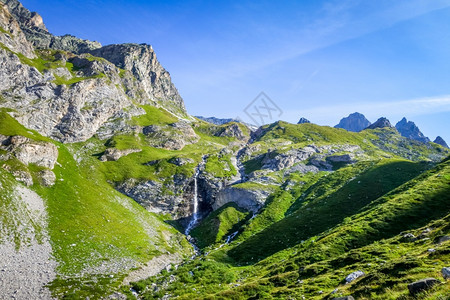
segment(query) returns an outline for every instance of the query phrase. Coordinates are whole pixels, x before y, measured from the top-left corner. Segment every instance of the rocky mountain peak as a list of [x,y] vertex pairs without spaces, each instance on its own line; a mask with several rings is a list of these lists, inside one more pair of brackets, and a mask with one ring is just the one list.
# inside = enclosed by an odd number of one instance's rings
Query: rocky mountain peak
[[298,122],[297,124],[311,123],[309,120],[303,117],[301,117]]
[[118,67],[125,70],[130,71],[137,80],[136,84],[138,85],[136,91],[143,91],[142,95],[135,94],[131,95],[134,98],[140,98],[145,101],[150,100],[156,102],[160,102],[168,109],[174,113],[186,114],[186,112],[183,100],[171,80],[170,74],[162,67],[157,58],[152,46],[145,44],[133,44],[119,44],[109,45],[89,52],[94,56],[104,58]]
[[6,6],[8,10],[20,26],[28,41],[32,43],[35,48],[40,49],[50,49],[68,51],[77,54],[85,53],[97,48],[102,47],[100,43],[77,38],[71,35],[57,36],[52,35],[47,29],[41,16],[35,12],[31,12],[26,8],[17,0],[0,0],[0,3]]
[[438,135],[434,141],[434,143],[438,144],[444,147],[449,148],[449,147],[443,138],[439,136]]
[[48,31],[44,23],[42,18],[39,14],[35,12],[31,12],[26,8],[17,0],[0,0],[1,3],[5,4],[8,8],[9,12],[14,16],[19,23],[21,27],[23,27],[35,30],[41,30],[45,32],[49,32]]
[[361,131],[371,125],[371,122],[367,120],[365,116],[360,113],[356,112],[349,115],[349,116],[342,119],[341,120],[338,125],[335,126],[335,128],[340,128],[345,129],[349,131],[357,132]]
[[384,117],[380,117],[376,122],[366,128],[368,129],[385,128],[393,128],[393,127],[388,119]]
[[407,121],[405,117],[395,125],[396,128],[402,136],[419,141],[425,143],[429,142],[430,140],[426,137],[423,134],[420,130],[415,124],[415,123],[411,121]]

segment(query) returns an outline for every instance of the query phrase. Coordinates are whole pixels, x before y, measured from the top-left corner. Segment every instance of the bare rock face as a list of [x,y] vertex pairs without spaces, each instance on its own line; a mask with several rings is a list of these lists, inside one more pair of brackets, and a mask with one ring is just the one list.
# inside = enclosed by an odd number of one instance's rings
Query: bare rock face
[[263,206],[267,198],[271,192],[267,190],[260,189],[256,190],[239,188],[231,186],[220,191],[217,195],[214,203],[212,203],[212,208],[215,210],[230,202],[234,202],[240,207],[255,213]]
[[4,4],[8,9],[12,16],[16,19],[27,39],[29,41],[38,49],[49,49],[62,50],[79,54],[87,52],[101,47],[101,43],[80,39],[70,35],[60,36],[55,36],[49,33],[45,25],[41,16],[35,12],[31,12],[27,9],[17,0],[0,0],[0,4]]
[[[170,75],[161,65],[158,61],[155,53],[150,45],[142,44],[123,44],[119,45],[110,45],[91,51],[91,54],[98,57],[102,57],[111,62],[118,67],[125,70],[130,71],[137,80],[135,83],[137,86],[134,93],[129,95],[136,99],[151,100],[157,103],[161,103],[165,108],[174,113],[186,113],[184,103],[182,99],[174,85],[171,81]],[[139,94],[138,91],[143,91],[143,94]]]
[[[139,181],[134,179],[130,179],[117,185],[116,188],[117,190],[133,199],[149,211],[156,213],[170,214],[176,219],[184,218],[190,216],[190,203],[192,202],[193,192],[193,178],[187,178],[181,175],[174,175],[173,182],[163,183],[156,181],[149,180],[145,181]],[[170,194],[166,192],[170,190]]]
[[393,127],[390,122],[387,118],[381,117],[383,118],[380,118],[374,123],[367,127],[366,129],[386,128],[391,128]]
[[439,136],[438,135],[434,141],[434,143],[436,143],[446,148],[450,148],[449,147],[443,138]]
[[348,131],[359,132],[371,125],[370,121],[368,121],[364,115],[357,112],[355,112],[344,118],[340,120],[339,124],[334,127],[336,128],[340,128],[344,129]]
[[407,120],[408,119],[404,118],[402,120],[397,123],[395,127],[402,136],[419,141],[423,143],[427,143],[431,141],[426,137],[415,124],[415,123],[411,121],[407,121]]
[[4,3],[9,9],[12,14],[16,17],[21,26],[26,26],[24,27],[39,29],[44,31],[48,31],[44,23],[42,18],[39,14],[35,12],[31,12],[22,5],[19,1],[15,0],[0,0],[0,2]]
[[[65,143],[82,142],[97,134],[100,139],[107,139],[119,132],[123,134],[140,132],[141,128],[131,125],[132,117],[144,114],[144,110],[134,103],[161,106],[179,116],[187,116],[183,101],[171,81],[169,73],[159,64],[151,47],[146,45],[114,45],[97,52],[108,59],[95,57],[88,53],[78,54],[100,47],[92,47],[71,36],[55,37],[47,32],[36,15],[29,12],[17,0],[0,0],[0,25],[4,30],[0,31],[0,98],[4,107],[13,109],[12,116],[26,127],[37,131],[41,134]],[[74,53],[50,50],[41,50],[35,53],[31,43],[37,48],[63,49]],[[34,59],[37,53],[47,63],[24,59],[22,55]],[[68,69],[66,62],[70,62],[74,67]],[[173,145],[172,148],[182,148],[184,145]],[[118,68],[115,64],[122,66],[125,70]],[[15,12],[10,15],[8,8]]]
[[[3,5],[1,2],[5,0],[0,0],[0,27],[5,31],[0,33],[0,43],[12,51],[22,54],[29,58],[34,58],[35,56],[33,48],[31,44],[27,40],[21,29],[19,24],[9,11],[7,6]],[[0,47],[0,51],[6,52],[5,50]],[[4,57],[1,54],[0,57]]]
[[48,170],[44,170],[39,173],[39,178],[40,184],[46,187],[49,187],[54,185],[56,181],[56,177],[54,173],[52,171]]

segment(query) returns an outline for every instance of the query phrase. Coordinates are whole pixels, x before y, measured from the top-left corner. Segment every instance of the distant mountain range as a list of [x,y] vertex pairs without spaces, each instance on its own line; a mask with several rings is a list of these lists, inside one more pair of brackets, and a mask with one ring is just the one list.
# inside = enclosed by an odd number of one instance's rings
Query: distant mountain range
[[[394,128],[388,119],[383,117],[377,120],[375,123],[371,124],[369,120],[361,113],[355,112],[344,118],[334,127],[337,128],[341,128],[350,131],[355,132],[359,132],[365,129],[385,128],[386,127]],[[402,118],[395,126],[396,130],[404,137],[419,141],[423,143],[427,143],[431,140],[423,134],[415,123],[406,119],[407,118]],[[448,148],[447,143],[442,139],[439,135],[433,142]]]

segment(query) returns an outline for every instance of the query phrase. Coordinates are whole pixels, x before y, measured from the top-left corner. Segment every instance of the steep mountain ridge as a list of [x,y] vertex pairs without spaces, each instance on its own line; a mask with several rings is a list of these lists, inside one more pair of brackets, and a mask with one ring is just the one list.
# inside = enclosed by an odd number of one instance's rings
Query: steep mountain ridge
[[395,127],[399,132],[402,136],[416,140],[421,142],[426,143],[430,142],[430,139],[424,136],[422,132],[420,130],[415,124],[415,123],[411,121],[407,121],[406,117],[401,119],[395,126]]

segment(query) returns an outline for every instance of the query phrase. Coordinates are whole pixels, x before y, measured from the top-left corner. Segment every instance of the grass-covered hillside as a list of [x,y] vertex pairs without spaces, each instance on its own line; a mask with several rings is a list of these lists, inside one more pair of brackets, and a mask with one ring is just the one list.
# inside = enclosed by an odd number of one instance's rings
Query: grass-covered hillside
[[[319,193],[319,186],[312,185],[287,211],[286,217],[257,234],[210,251],[174,270],[132,285],[144,299],[157,299],[167,295],[181,299],[328,299],[351,294],[357,299],[449,299],[450,287],[441,276],[440,270],[450,264],[450,241],[444,237],[450,235],[449,219],[450,207],[450,159],[428,170],[426,165],[402,161],[385,161],[369,165],[359,174],[349,174],[349,170],[342,170],[343,174],[334,173],[319,180],[328,184],[329,192],[311,198],[311,193]],[[407,285],[417,280],[433,276],[443,283],[414,297],[410,296]],[[218,225],[230,223],[228,208],[219,212]],[[345,285],[345,277],[355,271],[362,271],[365,275]],[[346,175],[352,178],[342,185],[334,185],[335,179],[326,177]],[[394,178],[394,170],[404,170],[402,178]]]
[[[396,243],[400,231],[414,230],[431,222],[443,223],[448,210],[448,160],[436,166],[436,158],[448,155],[448,150],[437,145],[408,143],[396,133],[381,129],[357,133],[311,124],[295,125],[279,121],[251,135],[245,125],[233,123],[218,126],[197,120],[188,123],[162,108],[143,104],[144,113],[127,120],[128,124],[142,130],[131,133],[117,133],[107,139],[97,135],[84,142],[63,144],[25,128],[12,117],[14,111],[3,109],[0,115],[0,136],[4,143],[0,152],[2,200],[2,239],[11,242],[20,254],[36,243],[49,246],[54,275],[46,285],[53,296],[59,298],[99,298],[120,290],[132,298],[125,283],[157,273],[167,265],[182,264],[178,269],[132,284],[143,298],[157,298],[168,294],[185,298],[281,298],[293,297],[322,298],[338,287],[340,294],[353,294],[370,298],[370,293],[360,285],[342,285],[343,276],[354,268],[362,268],[366,274],[386,271],[388,264],[401,264],[405,251],[416,252],[431,246],[434,240],[404,244],[394,251],[383,251]],[[377,296],[404,294],[403,282],[432,273],[425,258],[413,264],[424,267],[411,276],[389,281],[393,273],[369,282],[367,286],[377,285]],[[202,254],[190,261],[194,250],[183,234],[192,213],[194,179],[196,175],[201,220],[189,234]],[[22,155],[27,147],[56,148],[55,166]],[[42,199],[44,212],[36,218],[20,197],[22,188]],[[259,209],[251,211],[241,205],[250,196]],[[386,256],[384,269],[374,263],[377,251]],[[435,252],[437,262],[444,264],[446,252]],[[220,198],[225,204],[213,211],[214,201]],[[148,212],[155,207],[167,210],[159,214]],[[357,253],[355,260],[345,258],[346,253]],[[389,136],[389,142],[381,143],[385,134]],[[53,182],[48,185],[48,174],[53,175]],[[445,226],[438,232],[443,234],[448,230]],[[28,232],[24,239],[20,232]],[[436,288],[437,296],[443,288]]]

